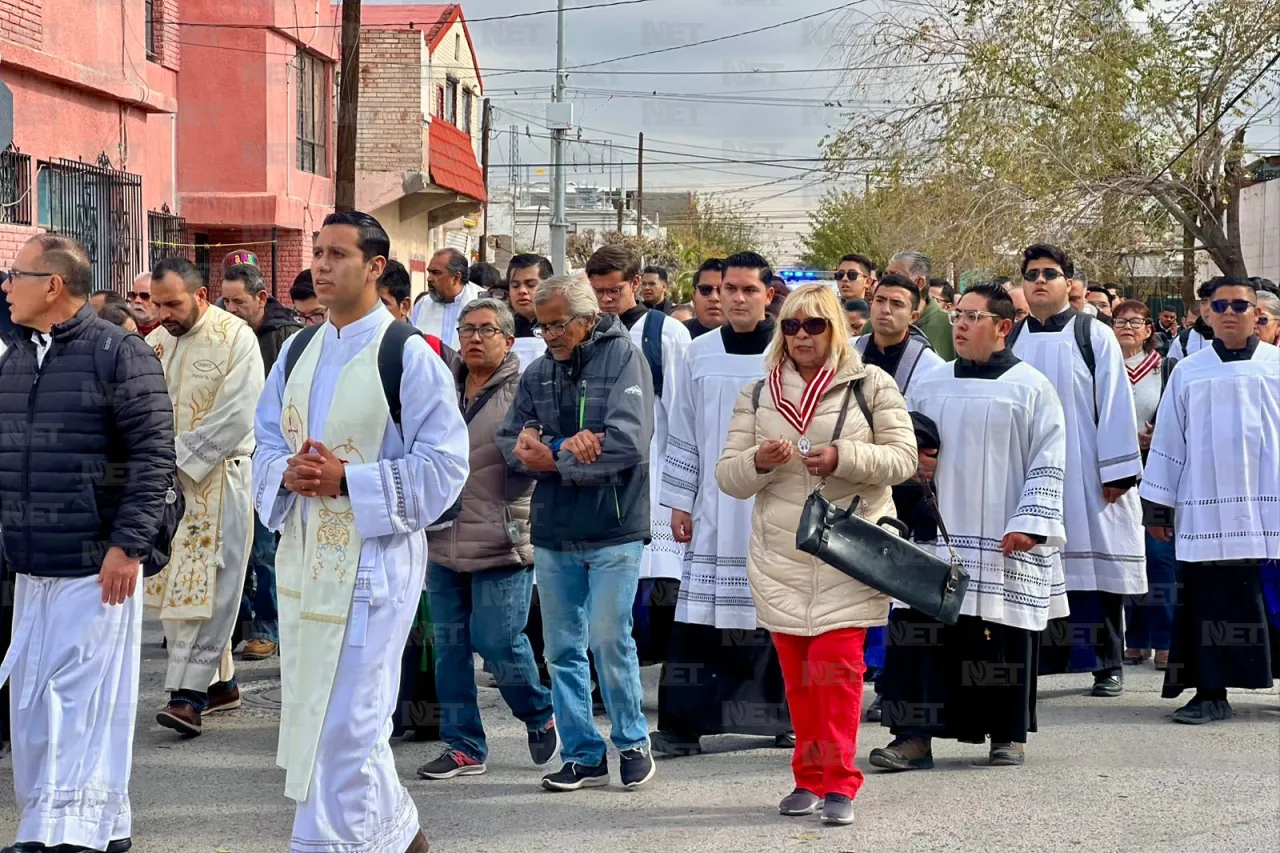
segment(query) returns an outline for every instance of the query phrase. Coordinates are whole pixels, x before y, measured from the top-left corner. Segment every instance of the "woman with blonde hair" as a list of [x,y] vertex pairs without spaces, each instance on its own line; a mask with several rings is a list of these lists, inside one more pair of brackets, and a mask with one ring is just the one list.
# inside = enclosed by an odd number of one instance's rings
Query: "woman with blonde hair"
[[866,628],[886,624],[890,599],[795,547],[796,533],[806,499],[822,483],[826,498],[842,505],[861,497],[859,515],[870,520],[893,515],[891,487],[908,479],[916,470],[918,459],[912,423],[893,378],[876,367],[865,365],[848,342],[846,317],[834,292],[823,286],[806,286],[791,293],[781,307],[778,330],[765,357],[766,378],[742,389],[715,474],[723,492],[738,499],[755,498],[747,570],[760,625],[771,632],[780,657],[797,743],[792,763],[796,789],[778,804],[782,815],[810,815],[822,804],[822,821],[838,825],[853,823],[852,801],[864,779],[854,762],[862,696],[863,650]]

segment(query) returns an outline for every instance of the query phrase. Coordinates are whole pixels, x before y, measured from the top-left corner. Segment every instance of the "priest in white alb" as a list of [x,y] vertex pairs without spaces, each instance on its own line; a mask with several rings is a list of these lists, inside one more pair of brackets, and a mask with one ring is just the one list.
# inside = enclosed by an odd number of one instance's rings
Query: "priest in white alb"
[[773,297],[771,269],[759,254],[745,253],[728,258],[719,292],[728,323],[696,339],[685,353],[677,395],[673,398],[659,507],[653,513],[667,512],[676,541],[686,543],[675,618],[659,685],[659,730],[650,735],[653,750],[673,757],[700,753],[702,736],[733,733],[772,736],[778,746],[794,747],[781,667],[768,631],[760,630],[745,570],[753,502],[725,496],[715,478],[715,466],[724,447],[734,406],[743,387],[764,379],[764,354],[774,336],[774,321],[765,312]]
[[173,403],[178,474],[185,498],[185,513],[174,540],[170,562],[161,573],[146,580],[145,605],[159,612],[167,643],[168,665],[165,682],[171,700],[156,716],[157,724],[191,737],[202,732],[202,715],[240,706],[231,655],[231,638],[239,612],[252,538],[252,469],[254,407],[263,387],[264,368],[260,348],[252,328],[235,316],[209,303],[201,274],[190,261],[179,257],[163,259],[152,271],[152,299],[161,324],[146,337],[162,364]]
[[1141,495],[1146,505],[1148,530],[1162,542],[1174,538],[1180,584],[1175,605],[1168,666],[1163,687],[1163,698],[1177,698],[1184,690],[1195,689],[1192,699],[1172,715],[1175,723],[1196,724],[1228,719],[1234,714],[1227,697],[1228,688],[1269,689],[1280,674],[1280,466],[1280,350],[1256,337],[1257,291],[1249,279],[1218,277],[1206,284],[1208,321],[1215,332],[1210,345],[1182,359],[1173,370],[1158,410]]
[[389,740],[400,681],[401,658],[423,587],[427,561],[425,528],[455,502],[468,476],[468,439],[447,368],[422,338],[394,320],[380,302],[375,288],[390,251],[389,237],[374,217],[355,211],[328,215],[315,241],[312,272],[319,301],[329,310],[327,322],[289,338],[269,377],[257,411],[254,498],[264,526],[283,533],[277,557],[283,702],[277,763],[286,770],[286,795],[297,802],[290,849],[295,853],[427,853],[414,802],[398,778]]
[[891,615],[885,670],[879,684],[883,699],[882,725],[890,728],[895,740],[870,754],[871,765],[890,770],[931,769],[933,738],[980,744],[990,740],[988,762],[992,766],[1022,765],[1028,732],[1036,731],[1037,648],[1048,619],[1068,612],[1059,551],[1064,542],[1063,485],[1067,451],[1064,412],[1055,390],[1043,375],[1014,356],[1005,346],[1016,308],[1004,287],[993,282],[971,286],[952,313],[956,360],[914,380],[906,402],[914,417],[925,417],[938,429],[937,457],[920,454],[928,505],[943,521],[935,547],[938,557],[950,561],[952,548],[971,578],[956,625],[950,626],[912,608],[895,608]]
[[1054,245],[1036,244],[1024,250],[1022,263],[1024,290],[1032,315],[1016,325],[1007,343],[1016,356],[1043,374],[1057,390],[1067,423],[1067,457],[1064,499],[1067,540],[1062,552],[1071,616],[1052,621],[1044,634],[1039,673],[1093,672],[1092,696],[1115,697],[1123,693],[1123,597],[1147,591],[1145,549],[1140,504],[1135,486],[1143,468],[1135,425],[1135,408],[1122,352],[1112,330],[1099,321],[1068,306],[1068,282],[1076,271],[1067,254]]

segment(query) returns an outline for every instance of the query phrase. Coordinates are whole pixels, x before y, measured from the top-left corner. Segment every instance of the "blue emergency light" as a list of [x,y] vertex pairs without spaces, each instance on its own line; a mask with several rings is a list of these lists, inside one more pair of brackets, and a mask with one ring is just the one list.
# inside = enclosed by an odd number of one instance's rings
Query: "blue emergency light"
[[832,280],[832,275],[831,271],[817,270],[791,269],[778,270],[777,275],[786,282],[809,282],[828,281]]

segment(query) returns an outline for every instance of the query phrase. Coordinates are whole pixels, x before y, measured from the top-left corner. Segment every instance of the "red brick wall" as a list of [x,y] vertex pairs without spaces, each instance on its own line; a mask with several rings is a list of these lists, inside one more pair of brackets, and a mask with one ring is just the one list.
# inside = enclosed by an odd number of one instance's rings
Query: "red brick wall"
[[361,32],[360,52],[361,68],[359,103],[359,130],[357,148],[357,169],[365,171],[383,171],[398,172],[423,169],[423,122],[420,77],[411,71],[421,64],[423,40],[422,33],[367,29]]
[[30,237],[43,232],[43,228],[0,224],[0,268],[5,269],[11,268],[18,252]]
[[179,18],[179,0],[155,0],[154,7],[157,22],[155,26],[156,58],[161,65],[173,71],[180,71],[180,37],[177,22]]
[[40,48],[43,40],[42,0],[0,0],[0,38],[32,48]]
[[[252,251],[256,255],[270,294],[273,249],[276,254],[277,286],[277,298],[289,305],[288,290],[296,276],[304,269],[309,268],[311,237],[293,229],[277,229],[277,245],[271,246],[272,233],[271,228],[219,228],[207,229],[188,225],[190,231],[209,235],[210,248],[209,297],[212,302],[221,296],[223,260],[228,253],[236,249]],[[194,258],[194,248],[188,256]],[[228,244],[252,244],[237,246]]]

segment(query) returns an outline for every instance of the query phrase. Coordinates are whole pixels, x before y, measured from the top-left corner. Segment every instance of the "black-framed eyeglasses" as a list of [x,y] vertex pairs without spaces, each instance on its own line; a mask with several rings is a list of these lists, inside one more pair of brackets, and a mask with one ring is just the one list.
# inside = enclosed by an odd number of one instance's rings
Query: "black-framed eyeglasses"
[[1232,300],[1211,300],[1210,307],[1213,313],[1221,315],[1228,313],[1228,309],[1233,313],[1240,315],[1246,314],[1256,308],[1256,303],[1250,301],[1245,299],[1236,299]]
[[563,335],[567,329],[569,325],[585,315],[578,314],[566,320],[548,324],[544,324],[540,323],[535,325],[532,330],[535,336],[544,339],[554,339]]
[[834,281],[840,281],[846,279],[851,283],[857,281],[862,275],[858,270],[838,270],[832,273]]
[[816,337],[825,333],[829,327],[827,319],[819,317],[811,317],[802,321],[792,318],[781,320],[780,327],[785,337],[792,337],[798,334],[802,329],[809,337]]
[[1151,321],[1147,319],[1139,317],[1132,318],[1116,319],[1112,321],[1115,328],[1128,328],[1139,329],[1148,325]]
[[712,285],[697,285],[696,288],[698,294],[704,298],[709,298],[713,295],[719,292],[719,287]]
[[22,276],[33,277],[51,277],[58,274],[51,272],[29,271],[15,268],[11,268],[5,271],[8,278],[10,279]]
[[947,313],[947,315],[952,325],[958,325],[961,321],[971,324],[976,323],[982,318],[987,317],[999,319],[999,315],[986,311],[981,311],[967,310],[967,311],[955,310]]
[[482,292],[482,297],[496,299],[505,302],[507,302],[509,298],[509,291],[505,288],[499,288],[495,287]]
[[1054,268],[1045,268],[1036,270],[1028,270],[1022,273],[1022,277],[1024,281],[1029,283],[1034,282],[1042,276],[1046,282],[1051,282],[1066,276],[1061,270]]
[[496,335],[501,334],[502,330],[496,327],[487,325],[478,327],[470,324],[460,326],[456,328],[460,340],[465,338],[468,339],[477,335],[486,340],[492,339]]

